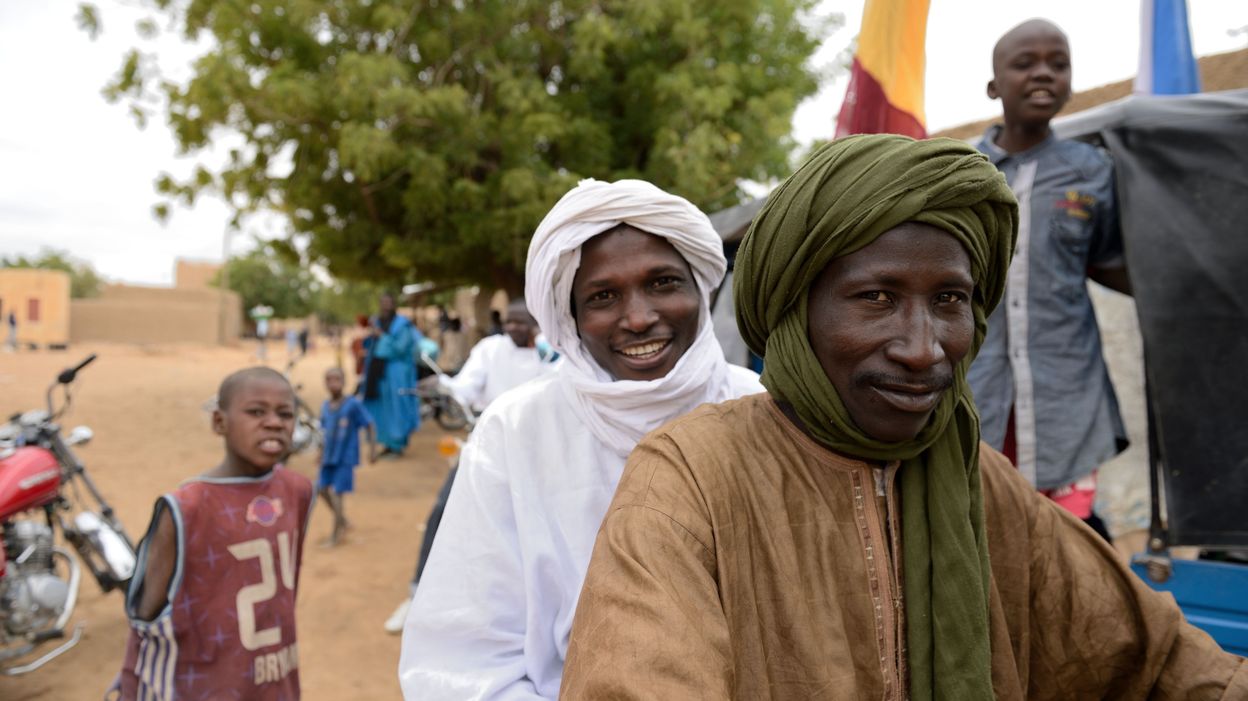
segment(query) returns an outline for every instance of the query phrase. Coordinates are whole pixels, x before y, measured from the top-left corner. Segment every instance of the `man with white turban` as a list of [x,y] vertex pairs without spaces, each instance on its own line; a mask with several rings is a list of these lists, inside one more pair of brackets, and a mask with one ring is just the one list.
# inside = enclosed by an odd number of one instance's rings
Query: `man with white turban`
[[727,364],[710,325],[709,298],[726,273],[721,241],[706,216],[689,202],[642,181],[599,182],[588,179],[566,194],[545,217],[531,241],[526,268],[526,297],[534,317],[564,361],[556,372],[503,394],[483,414],[461,456],[460,470],[404,630],[399,676],[406,700],[556,698],[573,616],[596,535],[630,451],[646,433],[706,402],[716,402],[763,391],[756,374]]

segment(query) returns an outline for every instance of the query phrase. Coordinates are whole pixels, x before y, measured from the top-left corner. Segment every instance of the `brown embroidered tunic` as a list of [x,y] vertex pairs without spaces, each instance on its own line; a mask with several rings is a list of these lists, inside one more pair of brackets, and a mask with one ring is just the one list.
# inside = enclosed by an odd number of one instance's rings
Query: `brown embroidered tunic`
[[[871,464],[835,454],[814,442],[785,418],[767,394],[704,407],[652,433],[632,454],[598,537],[574,623],[561,693],[564,699],[905,699],[908,695],[896,465]],[[1154,592],[1120,563],[1111,548],[1083,524],[1036,493],[998,452],[980,445],[992,578],[990,609],[993,683],[997,699],[1248,699],[1248,664],[1222,650],[1204,633],[1186,623],[1170,595]]]

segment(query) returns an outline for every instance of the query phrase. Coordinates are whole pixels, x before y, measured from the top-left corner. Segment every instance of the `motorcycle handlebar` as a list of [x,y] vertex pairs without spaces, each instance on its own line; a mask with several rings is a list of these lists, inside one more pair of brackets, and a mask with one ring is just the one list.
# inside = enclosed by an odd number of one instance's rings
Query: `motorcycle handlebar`
[[74,381],[76,374],[96,359],[97,355],[93,353],[89,355],[77,365],[72,368],[62,370],[57,379],[57,384],[69,384]]

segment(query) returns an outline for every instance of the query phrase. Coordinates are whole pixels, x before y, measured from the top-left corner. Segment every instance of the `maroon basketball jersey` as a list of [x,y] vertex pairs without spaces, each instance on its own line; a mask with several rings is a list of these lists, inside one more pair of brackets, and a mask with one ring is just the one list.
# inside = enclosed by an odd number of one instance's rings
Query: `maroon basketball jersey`
[[[139,553],[139,563],[126,601],[132,627],[121,677],[121,699],[147,701],[181,701],[207,699],[297,700],[300,694],[295,619],[295,602],[303,540],[314,493],[309,480],[280,466],[260,478],[195,478],[157,501],[152,522]],[[135,618],[141,579],[146,573],[147,542],[162,510],[168,509],[176,527],[177,559],[168,592],[168,605],[153,621]]]

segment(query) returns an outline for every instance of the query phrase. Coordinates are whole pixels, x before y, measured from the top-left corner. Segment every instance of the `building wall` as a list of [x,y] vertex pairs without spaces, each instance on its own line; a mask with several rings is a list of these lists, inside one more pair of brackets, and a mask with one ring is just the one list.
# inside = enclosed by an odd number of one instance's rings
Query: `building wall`
[[41,347],[52,345],[66,345],[70,339],[70,275],[62,271],[35,269],[0,268],[0,331],[0,343],[8,340],[8,318],[11,311],[15,314],[17,321],[17,340],[20,345],[35,344]]
[[194,261],[180,259],[176,260],[174,283],[176,289],[199,289],[210,288],[212,279],[222,267],[220,263],[212,262]]
[[[71,307],[70,339],[75,342],[92,341],[106,341],[128,343],[192,343],[215,344],[223,341],[229,343],[238,339],[242,331],[242,304],[238,294],[209,288],[199,289],[155,288],[121,285],[107,285],[98,298],[73,300]],[[225,337],[221,338],[223,304]]]
[[[192,304],[214,303],[220,299],[221,290],[213,288],[187,289],[183,288],[118,284],[109,284],[102,287],[99,298],[106,299],[145,302],[159,301],[167,303]],[[227,291],[227,295],[238,296],[233,291]]]

